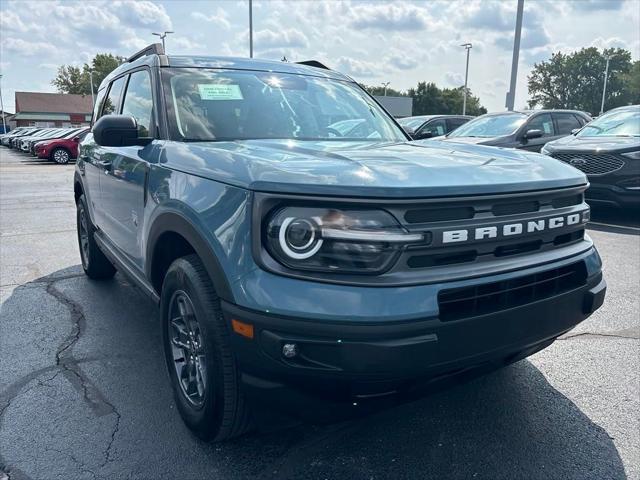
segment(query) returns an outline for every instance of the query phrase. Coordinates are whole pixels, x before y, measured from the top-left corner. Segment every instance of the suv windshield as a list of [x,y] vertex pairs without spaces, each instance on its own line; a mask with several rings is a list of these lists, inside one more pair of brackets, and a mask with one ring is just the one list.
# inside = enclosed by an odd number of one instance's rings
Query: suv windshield
[[615,111],[604,115],[585,126],[577,135],[579,137],[613,136],[640,136],[640,107],[639,109]]
[[511,135],[526,121],[527,116],[519,113],[509,113],[511,114],[481,116],[464,124],[449,134],[448,137],[493,137]]
[[355,84],[350,82],[304,75],[249,71],[229,71],[208,69],[171,68],[162,70],[164,90],[167,102],[171,138],[184,141],[217,141],[259,139],[343,140],[406,141],[404,134],[380,107],[363,91]]

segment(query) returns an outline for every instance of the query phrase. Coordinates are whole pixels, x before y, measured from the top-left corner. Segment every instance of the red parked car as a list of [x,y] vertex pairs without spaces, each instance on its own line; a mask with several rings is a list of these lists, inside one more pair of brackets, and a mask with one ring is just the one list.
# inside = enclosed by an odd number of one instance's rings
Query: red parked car
[[39,158],[48,159],[59,164],[66,164],[72,159],[77,158],[78,152],[78,143],[89,133],[90,129],[86,128],[77,132],[72,138],[62,138],[47,140],[39,142],[35,145],[35,155]]

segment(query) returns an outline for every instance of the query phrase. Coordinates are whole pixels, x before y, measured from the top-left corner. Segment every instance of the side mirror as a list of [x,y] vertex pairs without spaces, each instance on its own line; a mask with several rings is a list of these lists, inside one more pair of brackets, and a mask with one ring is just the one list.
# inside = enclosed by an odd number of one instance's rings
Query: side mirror
[[433,137],[433,132],[428,130],[424,130],[415,136],[416,139],[425,139]]
[[98,145],[110,147],[137,146],[144,146],[150,143],[153,139],[150,137],[139,137],[137,122],[134,117],[123,115],[105,115],[98,120],[94,125],[92,131],[95,141]]
[[571,134],[575,136],[581,129],[582,128],[576,128],[571,130]]
[[536,129],[530,129],[525,133],[524,138],[528,140],[542,137],[544,134],[542,130]]
[[76,136],[72,138],[72,142],[73,141],[77,143],[81,142],[80,141],[80,137],[78,136]]

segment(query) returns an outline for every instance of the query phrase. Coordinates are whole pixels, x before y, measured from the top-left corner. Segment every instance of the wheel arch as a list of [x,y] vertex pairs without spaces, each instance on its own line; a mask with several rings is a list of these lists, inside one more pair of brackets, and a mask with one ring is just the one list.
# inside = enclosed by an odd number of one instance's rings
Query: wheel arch
[[[156,217],[151,226],[147,237],[145,271],[146,277],[160,296],[165,273],[172,261],[186,254],[195,253],[201,259],[219,297],[227,301],[233,302],[233,296],[224,271],[210,244],[205,239],[205,235],[190,221],[180,214],[175,212],[164,212]],[[168,250],[164,245],[171,245]]]

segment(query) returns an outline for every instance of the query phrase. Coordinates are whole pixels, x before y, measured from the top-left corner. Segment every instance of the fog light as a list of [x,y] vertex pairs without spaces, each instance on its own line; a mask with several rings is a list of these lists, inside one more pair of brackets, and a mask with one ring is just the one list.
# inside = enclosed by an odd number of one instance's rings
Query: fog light
[[296,344],[292,343],[287,343],[283,345],[282,349],[282,353],[285,358],[291,358],[295,357],[298,353],[298,348]]

